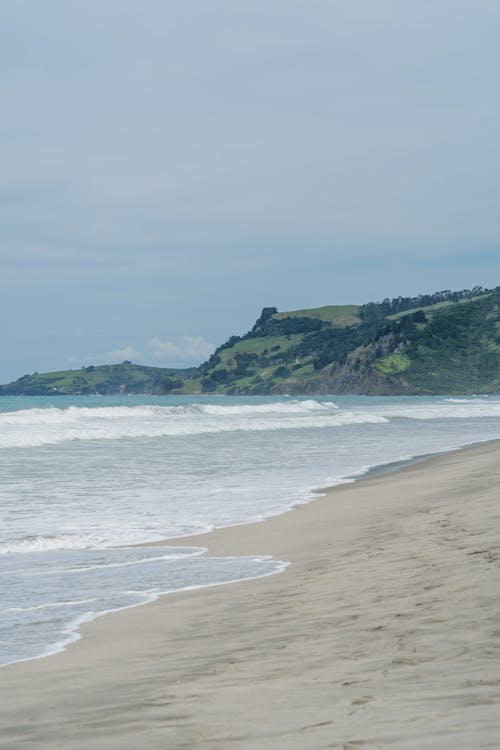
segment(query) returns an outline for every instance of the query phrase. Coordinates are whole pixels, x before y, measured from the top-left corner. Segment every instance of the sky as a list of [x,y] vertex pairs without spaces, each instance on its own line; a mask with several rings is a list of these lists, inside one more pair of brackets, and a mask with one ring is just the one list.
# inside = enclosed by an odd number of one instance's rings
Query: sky
[[2,315],[0,383],[31,373],[123,361],[171,367],[198,364],[231,335],[247,332],[265,305],[283,310],[380,300],[386,297],[500,284],[500,2],[494,0],[212,0],[5,0],[0,7],[0,311]]

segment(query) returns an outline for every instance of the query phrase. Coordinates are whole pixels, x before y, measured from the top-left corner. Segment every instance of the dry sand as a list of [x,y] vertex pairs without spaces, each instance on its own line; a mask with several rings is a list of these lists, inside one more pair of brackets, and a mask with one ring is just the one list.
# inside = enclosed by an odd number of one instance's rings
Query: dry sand
[[208,546],[211,555],[264,553],[292,563],[284,573],[253,581],[164,596],[155,603],[105,617],[82,628],[83,639],[56,656],[0,669],[0,744],[2,748],[160,750],[296,750],[398,748],[453,750],[500,747],[500,541],[500,443],[495,442],[438,457],[387,475],[364,480],[329,491],[324,498],[264,523],[230,528],[187,541]]

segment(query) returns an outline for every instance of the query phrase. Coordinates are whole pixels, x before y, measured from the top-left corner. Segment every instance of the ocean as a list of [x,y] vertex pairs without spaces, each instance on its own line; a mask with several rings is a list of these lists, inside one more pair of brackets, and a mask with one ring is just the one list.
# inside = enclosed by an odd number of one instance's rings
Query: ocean
[[0,665],[51,655],[79,637],[78,626],[108,612],[150,602],[163,593],[279,573],[288,562],[262,557],[205,558],[202,547],[183,546],[180,538],[173,547],[132,546],[201,533],[215,528],[258,521],[314,499],[319,488],[351,481],[373,469],[500,437],[500,396],[457,398],[443,397],[221,397],[199,396],[187,397],[0,397]]

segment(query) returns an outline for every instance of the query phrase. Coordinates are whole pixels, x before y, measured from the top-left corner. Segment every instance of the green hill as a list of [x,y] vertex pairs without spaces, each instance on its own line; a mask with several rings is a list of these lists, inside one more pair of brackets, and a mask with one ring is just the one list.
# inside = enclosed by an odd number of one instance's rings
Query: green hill
[[197,368],[181,370],[134,365],[129,362],[67,371],[28,375],[0,388],[0,394],[52,395],[57,394],[172,393],[259,394],[285,393],[448,394],[486,393],[500,392],[500,287],[489,291],[477,288],[458,292],[446,291],[410,298],[399,297],[360,305],[327,306],[279,313],[273,306],[264,309],[252,329],[242,336],[234,336],[217,348],[209,359]]
[[109,395],[124,393],[138,394],[153,393],[170,393],[173,389],[181,393],[185,387],[190,387],[190,376],[194,373],[195,369],[183,370],[142,366],[126,361],[120,364],[112,365],[91,366],[81,369],[26,375],[14,382],[0,387],[0,395],[90,395],[94,394]]
[[202,391],[220,393],[359,393],[374,394],[487,393],[500,391],[500,287],[494,290],[473,289],[456,292],[447,291],[413,298],[398,298],[360,306],[327,307],[278,314],[274,308],[266,308],[250,332],[241,337],[233,337],[216,351],[198,370]]

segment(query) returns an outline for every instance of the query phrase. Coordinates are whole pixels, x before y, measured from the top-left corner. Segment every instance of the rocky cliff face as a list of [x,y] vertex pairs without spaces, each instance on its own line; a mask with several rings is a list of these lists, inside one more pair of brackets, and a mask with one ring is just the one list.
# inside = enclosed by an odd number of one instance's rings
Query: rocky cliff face
[[389,356],[396,351],[398,344],[393,335],[386,335],[377,341],[377,344],[370,344],[358,348],[348,355],[344,364],[334,362],[328,365],[304,381],[292,378],[286,379],[276,385],[272,392],[279,393],[294,393],[325,394],[329,393],[379,395],[415,394],[425,392],[408,383],[402,376],[381,373],[373,366],[379,357]]

